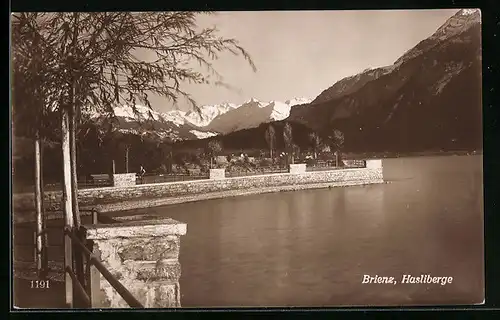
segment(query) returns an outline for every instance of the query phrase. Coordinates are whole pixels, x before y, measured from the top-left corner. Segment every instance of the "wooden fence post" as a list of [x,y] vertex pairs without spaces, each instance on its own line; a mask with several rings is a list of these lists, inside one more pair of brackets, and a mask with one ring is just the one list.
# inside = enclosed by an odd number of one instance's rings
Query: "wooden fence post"
[[72,279],[69,273],[67,272],[67,268],[73,270],[72,265],[73,260],[72,249],[72,244],[70,236],[66,234],[64,236],[64,261],[65,283],[65,288],[66,306],[69,308],[73,308],[73,286]]
[[98,215],[98,211],[94,209],[92,209],[92,224],[98,224],[99,221],[97,220],[99,220]]
[[[87,257],[86,270],[86,274],[87,284],[86,282],[87,293],[89,297],[91,305],[90,308],[99,308],[101,303],[100,298],[100,273],[97,268],[93,265],[91,261],[91,256]],[[87,246],[91,252],[92,251],[93,241],[89,240],[87,242]]]

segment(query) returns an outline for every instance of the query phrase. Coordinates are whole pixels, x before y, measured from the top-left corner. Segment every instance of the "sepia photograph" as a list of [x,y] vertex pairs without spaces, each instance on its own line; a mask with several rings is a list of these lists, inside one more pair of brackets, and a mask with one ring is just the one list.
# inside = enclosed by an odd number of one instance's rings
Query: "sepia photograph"
[[11,305],[17,309],[242,308],[286,307],[321,308],[404,306],[473,305],[485,304],[481,13],[480,9],[453,9],[403,10],[76,12],[13,12],[10,17],[11,203]]

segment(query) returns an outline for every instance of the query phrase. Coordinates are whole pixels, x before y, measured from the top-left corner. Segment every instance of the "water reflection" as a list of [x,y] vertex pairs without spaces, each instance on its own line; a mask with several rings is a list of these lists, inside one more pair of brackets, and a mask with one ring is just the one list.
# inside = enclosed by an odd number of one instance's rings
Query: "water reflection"
[[[469,303],[482,301],[483,276],[482,184],[481,157],[438,157],[432,158],[397,159],[384,162],[386,177],[394,181],[390,184],[257,195],[199,202],[155,209],[154,211],[187,223],[189,232],[182,239],[180,260],[182,265],[181,289],[183,306],[281,306],[294,305],[313,306],[378,304]],[[360,283],[364,275],[395,276],[399,281],[403,274],[419,274],[428,273],[437,276],[451,276],[456,280],[450,285],[368,285]]]

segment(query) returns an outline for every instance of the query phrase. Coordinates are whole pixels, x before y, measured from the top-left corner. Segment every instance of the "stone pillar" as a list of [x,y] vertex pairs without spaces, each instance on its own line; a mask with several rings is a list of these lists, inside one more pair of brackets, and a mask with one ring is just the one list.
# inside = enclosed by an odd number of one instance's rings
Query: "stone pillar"
[[384,182],[383,163],[381,159],[373,159],[371,160],[366,160],[366,169],[371,169],[369,170],[373,171],[379,176],[380,182]]
[[366,168],[369,169],[377,169],[382,168],[382,160],[380,159],[374,159],[370,160],[366,160]]
[[290,165],[289,173],[298,174],[307,172],[306,171],[306,164],[290,164],[289,167]]
[[122,174],[114,174],[112,175],[113,181],[113,186],[116,187],[121,187],[132,186],[136,185],[136,173],[126,173]]
[[210,169],[209,178],[212,179],[224,179],[225,177],[225,169]]
[[[103,264],[132,295],[147,308],[159,308],[180,307],[180,295],[179,280],[181,273],[181,267],[178,259],[180,247],[180,236],[186,234],[187,228],[186,224],[167,218],[168,219],[139,220],[103,225],[105,224],[85,226],[86,237],[90,244],[93,253],[99,257]],[[95,275],[91,281],[92,301],[92,308],[125,308],[129,307],[125,301],[104,277],[94,269],[90,273]]]

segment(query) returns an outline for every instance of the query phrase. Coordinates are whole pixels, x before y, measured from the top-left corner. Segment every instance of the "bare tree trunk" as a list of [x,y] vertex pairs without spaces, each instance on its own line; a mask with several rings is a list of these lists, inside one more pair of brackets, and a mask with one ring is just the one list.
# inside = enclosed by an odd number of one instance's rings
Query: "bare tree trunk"
[[77,160],[76,143],[76,112],[74,104],[69,116],[69,128],[70,144],[71,166],[71,184],[72,204],[74,224],[75,228],[79,229],[81,224],[81,220],[79,211],[78,200]]
[[[69,89],[69,105],[64,105],[61,111],[61,129],[62,141],[63,163],[63,201],[65,225],[74,235],[79,236],[80,218],[78,206],[76,166],[76,98],[75,94],[76,90],[76,76],[75,72],[76,46],[78,34],[78,23],[79,13],[73,12],[74,23],[71,54],[68,57],[69,67],[72,77]],[[80,279],[83,275],[78,271],[83,270],[83,265],[81,265],[81,255],[73,250],[73,242],[69,236],[65,234],[64,243],[64,268],[75,272]],[[65,273],[65,294],[67,307],[72,308],[75,303],[78,308],[81,302],[75,298],[75,286],[71,277],[66,271]]]
[[79,229],[81,224],[78,203],[77,171],[76,150],[76,122],[77,110],[76,87],[77,83],[76,66],[76,47],[78,32],[79,13],[73,13],[74,24],[72,42],[71,65],[71,75],[72,77],[70,85],[71,85],[69,93],[70,95],[70,102],[71,104],[68,109],[69,138],[70,158],[71,182],[71,205],[72,203],[74,225],[77,231]]
[[338,155],[338,151],[335,152],[336,162],[336,167],[340,166],[339,165],[339,160],[338,162],[339,158]]
[[173,164],[173,152],[171,151],[170,150],[169,166],[169,168],[168,173],[172,173],[173,169],[172,170]]
[[35,136],[34,144],[35,162],[35,198],[36,220],[36,260],[37,272],[40,279],[43,279],[45,276],[44,259],[43,255],[44,251],[44,238],[43,234],[44,230],[43,203],[42,178],[41,153],[41,141],[39,129],[37,129]]
[[[71,175],[71,161],[69,123],[69,111],[67,106],[61,107],[61,125],[62,147],[63,169],[62,199],[63,203],[62,203],[64,215],[65,226],[72,230],[74,226],[74,220],[72,204]],[[73,307],[73,285],[72,280],[69,274],[65,271],[65,295],[67,307]],[[65,249],[64,262],[65,268],[72,268],[73,262],[73,258],[71,242],[70,238],[66,234],[65,237],[64,243]]]
[[72,207],[72,201],[71,178],[71,157],[70,144],[69,121],[69,113],[67,108],[62,108],[61,113],[61,124],[62,146],[63,170],[63,188],[62,192],[63,198],[63,205],[65,224],[69,227],[74,227],[74,218]]
[[128,145],[126,145],[125,154],[125,167],[126,173],[129,173],[129,154],[130,146]]
[[[40,137],[40,177],[40,186],[41,202],[42,224],[42,230],[46,230],[47,219],[44,208],[44,177],[43,172],[44,164],[43,166],[44,160],[43,162],[44,154],[44,141],[42,137]],[[47,277],[48,273],[48,250],[47,252],[48,236],[46,232],[44,232],[42,240],[42,269],[44,270],[43,277]]]
[[[71,158],[71,184],[72,204],[75,232],[76,235],[80,235],[81,220],[78,202],[78,191],[77,168],[76,127],[76,108],[74,96],[74,86],[73,88],[73,103],[69,117],[70,152]],[[83,261],[83,256],[80,250],[73,250],[74,260],[74,268],[77,278],[81,284],[85,284],[85,279]],[[79,299],[74,299],[80,307],[81,303]]]

